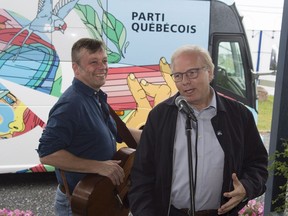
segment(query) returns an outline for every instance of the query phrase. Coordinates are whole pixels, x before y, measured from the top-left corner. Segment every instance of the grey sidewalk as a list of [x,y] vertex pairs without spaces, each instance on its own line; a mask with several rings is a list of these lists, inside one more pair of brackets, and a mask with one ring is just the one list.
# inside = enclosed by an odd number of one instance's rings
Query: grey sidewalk
[[259,77],[258,86],[263,86],[268,93],[268,95],[274,95],[275,87],[276,75],[263,75]]

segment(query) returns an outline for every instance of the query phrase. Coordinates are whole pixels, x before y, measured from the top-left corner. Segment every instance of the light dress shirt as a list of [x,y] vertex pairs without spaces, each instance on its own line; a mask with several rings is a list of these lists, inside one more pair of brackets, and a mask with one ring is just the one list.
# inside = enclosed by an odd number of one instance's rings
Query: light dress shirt
[[[212,127],[211,120],[216,114],[217,107],[216,106],[216,98],[213,90],[213,96],[209,106],[204,109],[199,111],[193,108],[198,123],[193,122],[192,127],[192,139],[193,169],[194,185],[196,177],[195,202],[195,211],[211,209],[218,209],[220,206],[222,183],[223,183],[224,153]],[[175,138],[173,158],[173,171],[171,197],[171,204],[180,209],[183,208],[190,208],[190,197],[188,156],[186,128],[186,114],[179,112],[178,114]],[[197,168],[197,172],[195,175],[195,166],[196,162],[195,158],[196,140],[196,124],[198,124],[198,135],[197,152],[198,156]]]

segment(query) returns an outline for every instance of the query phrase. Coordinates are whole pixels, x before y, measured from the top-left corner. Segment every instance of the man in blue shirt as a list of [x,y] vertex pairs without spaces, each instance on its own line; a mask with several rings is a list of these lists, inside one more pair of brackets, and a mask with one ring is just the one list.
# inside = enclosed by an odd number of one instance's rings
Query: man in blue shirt
[[[72,48],[72,66],[74,73],[74,79],[71,86],[66,90],[53,107],[49,114],[49,119],[40,139],[38,150],[41,163],[51,165],[56,167],[56,176],[59,183],[56,194],[55,209],[56,215],[72,215],[70,204],[63,187],[64,183],[59,169],[64,170],[70,194],[72,193],[77,183],[84,177],[86,173],[96,173],[109,178],[114,185],[118,185],[123,181],[124,175],[124,171],[119,165],[120,161],[116,160],[111,160],[116,151],[116,141],[121,142],[117,135],[117,130],[116,125],[112,117],[110,116],[107,101],[107,95],[99,88],[105,84],[108,71],[108,63],[107,56],[103,42],[93,39],[84,38],[77,41]],[[137,142],[140,136],[140,131],[131,129],[129,130]]]

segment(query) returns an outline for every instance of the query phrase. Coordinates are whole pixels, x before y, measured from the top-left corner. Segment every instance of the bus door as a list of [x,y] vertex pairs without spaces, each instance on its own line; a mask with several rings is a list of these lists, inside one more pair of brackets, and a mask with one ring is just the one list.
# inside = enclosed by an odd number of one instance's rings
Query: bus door
[[257,102],[256,87],[256,83],[252,75],[252,63],[249,59],[251,60],[250,55],[247,51],[249,49],[244,36],[234,34],[228,35],[215,34],[213,37],[212,59],[213,59],[215,66],[215,75],[213,85],[216,91],[230,98],[236,99],[237,101],[241,102],[250,108],[255,115],[257,112]]

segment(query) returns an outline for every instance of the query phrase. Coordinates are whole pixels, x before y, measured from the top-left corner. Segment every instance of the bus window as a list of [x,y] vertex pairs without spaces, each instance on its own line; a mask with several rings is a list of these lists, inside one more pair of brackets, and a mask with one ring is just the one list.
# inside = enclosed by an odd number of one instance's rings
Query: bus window
[[241,97],[245,97],[246,93],[245,76],[243,64],[241,56],[240,47],[238,42],[219,42],[218,57],[216,70],[217,75],[215,79],[215,85],[225,89]]

